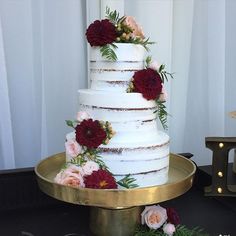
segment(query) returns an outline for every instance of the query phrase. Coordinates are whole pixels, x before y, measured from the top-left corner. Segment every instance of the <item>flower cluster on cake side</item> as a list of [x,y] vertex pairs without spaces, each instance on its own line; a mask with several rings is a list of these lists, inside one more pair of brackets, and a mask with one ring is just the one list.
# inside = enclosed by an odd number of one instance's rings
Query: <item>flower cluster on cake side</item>
[[159,205],[154,205],[150,206],[146,206],[142,213],[141,214],[140,219],[141,217],[141,225],[139,225],[136,229],[134,236],[173,236],[177,235],[186,236],[192,235],[201,236],[207,236],[207,234],[203,233],[203,229],[196,227],[192,229],[189,229],[185,226],[180,224],[180,219],[179,215],[175,209],[171,207],[164,208]]
[[[107,7],[106,14],[106,19],[100,20],[102,21],[97,20],[90,24],[86,32],[87,40],[92,47],[99,47],[102,56],[106,59],[112,61],[116,61],[117,57],[115,53],[119,43],[129,43],[142,45],[148,52],[148,45],[154,43],[149,41],[149,38],[146,38],[142,29],[132,16],[125,16],[119,17],[119,13],[116,11],[111,11]],[[160,65],[156,60],[152,61],[151,55],[146,58],[146,68],[135,72],[133,76],[130,80],[129,86],[127,88],[128,93],[132,92],[141,93],[144,98],[148,100],[155,100],[157,107],[156,113],[164,129],[168,129],[167,122],[167,117],[168,115],[165,104],[167,96],[164,86],[165,81],[168,81],[168,77],[173,78],[173,74],[166,71],[164,63]]]
[[77,113],[76,121],[68,120],[66,122],[68,126],[74,128],[75,137],[66,141],[65,144],[66,152],[70,157],[59,173],[55,177],[54,181],[59,184],[75,187],[101,189],[116,189],[119,185],[125,188],[130,188],[139,187],[134,183],[136,179],[130,178],[128,174],[127,176],[117,182],[103,161],[101,156],[99,156],[99,152],[97,148],[102,144],[107,145],[112,137],[116,134],[108,121],[103,121],[93,120],[88,113],[84,111],[81,111]]

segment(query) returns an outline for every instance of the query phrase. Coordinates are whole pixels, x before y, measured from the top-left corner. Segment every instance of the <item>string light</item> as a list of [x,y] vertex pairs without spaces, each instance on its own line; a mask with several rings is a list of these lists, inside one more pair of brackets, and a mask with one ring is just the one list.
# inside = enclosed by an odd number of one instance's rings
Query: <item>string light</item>
[[223,143],[219,143],[219,147],[222,148],[224,147],[224,144]]
[[218,175],[219,177],[223,177],[223,173],[220,171],[219,170]]

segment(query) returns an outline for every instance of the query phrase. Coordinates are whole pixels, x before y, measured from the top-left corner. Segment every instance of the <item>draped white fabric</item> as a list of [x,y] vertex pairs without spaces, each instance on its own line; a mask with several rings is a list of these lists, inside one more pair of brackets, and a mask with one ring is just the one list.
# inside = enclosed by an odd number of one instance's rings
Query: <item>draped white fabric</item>
[[[8,0],[0,0],[0,150],[0,169],[33,166],[42,158],[63,151],[65,135],[69,130],[63,120],[73,118],[76,114],[78,103],[77,89],[87,87],[87,45],[84,35],[87,22],[97,18],[100,14],[99,2],[102,9],[110,0],[97,1],[87,0],[89,8],[86,9],[86,0],[20,0],[16,1]],[[121,2],[124,6],[124,11],[129,15],[134,15],[145,31],[156,44],[151,47],[153,58],[158,59],[161,63],[165,62],[169,71],[175,72],[175,79],[168,83],[167,88],[169,95],[168,108],[171,115],[169,119],[169,132],[171,139],[171,152],[192,152],[195,156],[195,161],[199,164],[209,164],[211,160],[211,152],[205,148],[204,137],[209,136],[220,136],[235,135],[236,121],[228,117],[227,113],[235,109],[236,92],[235,67],[236,48],[235,44],[236,38],[235,26],[236,22],[236,0],[126,0]],[[113,5],[117,5],[119,1],[111,0]]]
[[87,87],[86,51],[85,36],[84,36],[86,25],[86,10],[85,1],[72,0],[68,1],[60,0],[22,0],[18,1],[0,0],[0,15],[2,28],[0,36],[0,92],[1,103],[0,106],[0,169],[20,167],[33,166],[43,157],[56,153],[64,151],[64,145],[65,135],[69,130],[65,124],[65,120],[75,117],[78,105],[77,92],[78,88],[83,88]]

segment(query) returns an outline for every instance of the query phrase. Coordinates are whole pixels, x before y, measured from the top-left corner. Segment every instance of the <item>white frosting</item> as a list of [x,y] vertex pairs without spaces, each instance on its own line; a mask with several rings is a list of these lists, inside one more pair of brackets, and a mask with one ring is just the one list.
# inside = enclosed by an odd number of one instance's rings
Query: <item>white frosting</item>
[[133,76],[135,72],[144,68],[144,64],[143,59],[145,55],[145,50],[143,46],[139,45],[132,44],[116,43],[118,48],[114,50],[117,56],[117,62],[108,61],[101,57],[100,49],[96,47],[91,48],[90,57],[90,72],[91,88],[97,90],[109,91],[118,92],[126,92],[127,86],[130,80]]
[[[100,145],[98,149],[100,150],[103,160],[118,181],[126,175],[129,174],[136,179],[136,183],[140,187],[144,187],[163,184],[167,182],[168,178],[169,158],[169,137],[164,132],[158,131],[156,116],[154,112],[157,108],[155,101],[144,99],[141,93],[126,93],[127,86],[135,71],[143,69],[144,65],[144,57],[145,51],[143,47],[139,45],[129,44],[117,44],[118,48],[115,51],[118,58],[117,62],[106,61],[101,55],[99,48],[92,48],[90,56],[90,69],[91,89],[87,89],[79,90],[79,102],[81,111],[85,111],[95,120],[109,121],[113,129],[116,133],[107,145]],[[73,132],[67,135],[67,140],[71,139],[75,139],[75,133]],[[67,152],[67,161],[71,158]]]

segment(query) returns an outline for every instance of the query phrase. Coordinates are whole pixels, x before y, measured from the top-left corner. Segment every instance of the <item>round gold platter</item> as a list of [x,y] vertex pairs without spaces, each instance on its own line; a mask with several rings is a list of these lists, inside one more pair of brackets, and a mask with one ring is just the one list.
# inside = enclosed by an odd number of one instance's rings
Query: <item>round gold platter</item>
[[193,182],[193,178],[196,170],[196,167],[192,161],[175,154],[170,154],[169,181],[163,185],[141,188],[118,190],[119,189],[106,190],[82,188],[74,188],[54,183],[53,179],[65,163],[65,153],[59,153],[43,160],[35,167],[38,183],[41,190],[52,197],[67,202],[75,204],[93,206],[111,209],[119,209],[154,204],[178,197],[191,188]]

